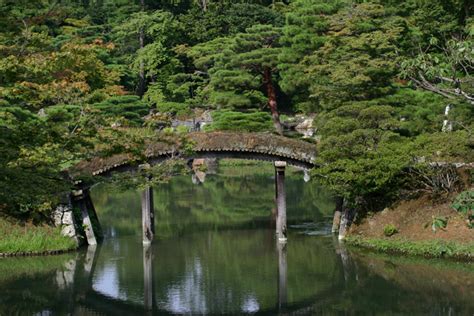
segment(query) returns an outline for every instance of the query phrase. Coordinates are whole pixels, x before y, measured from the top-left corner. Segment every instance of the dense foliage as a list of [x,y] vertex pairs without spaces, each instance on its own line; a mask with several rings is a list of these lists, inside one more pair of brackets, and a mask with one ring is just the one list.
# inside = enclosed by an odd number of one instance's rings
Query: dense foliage
[[[228,1],[206,0],[145,0],[135,1],[113,0],[48,0],[26,1],[1,0],[0,5],[0,177],[0,212],[16,215],[38,213],[51,207],[53,193],[67,190],[69,185],[61,171],[79,160],[100,152],[104,154],[133,149],[144,140],[125,131],[128,127],[166,126],[173,117],[192,117],[195,109],[214,110],[214,123],[205,128],[209,130],[264,131],[285,132],[279,114],[316,114],[315,124],[319,143],[319,167],[315,176],[335,193],[361,206],[373,208],[395,192],[402,184],[401,174],[414,165],[432,162],[473,162],[474,92],[474,6],[470,0],[379,0],[363,1],[341,0],[295,0],[287,1],[251,0]],[[149,112],[159,112],[160,124],[146,123]]]

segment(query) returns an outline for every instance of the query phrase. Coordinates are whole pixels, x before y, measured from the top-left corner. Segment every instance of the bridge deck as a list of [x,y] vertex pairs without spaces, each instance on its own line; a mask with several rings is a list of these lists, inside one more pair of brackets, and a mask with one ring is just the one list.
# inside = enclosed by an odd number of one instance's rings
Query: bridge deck
[[[316,154],[316,145],[307,142],[266,133],[246,133],[214,132],[208,133],[196,132],[188,134],[186,138],[192,145],[192,152],[184,151],[179,144],[162,141],[158,141],[147,144],[144,155],[147,162],[154,164],[174,157],[183,158],[213,157],[218,158],[233,158],[275,160],[284,160],[291,164],[309,168],[313,167]],[[129,170],[146,161],[138,161],[130,155],[124,154],[119,154],[105,158],[96,157],[91,160],[81,162],[71,170],[73,175],[83,174],[88,175],[104,175],[111,172]]]

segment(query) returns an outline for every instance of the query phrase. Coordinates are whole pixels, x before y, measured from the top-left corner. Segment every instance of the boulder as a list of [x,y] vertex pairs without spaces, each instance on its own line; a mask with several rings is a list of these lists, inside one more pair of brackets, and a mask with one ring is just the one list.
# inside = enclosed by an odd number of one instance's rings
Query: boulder
[[309,138],[314,136],[315,132],[315,128],[313,127],[313,123],[314,117],[309,117],[305,119],[295,127],[295,130],[303,135],[304,138]]

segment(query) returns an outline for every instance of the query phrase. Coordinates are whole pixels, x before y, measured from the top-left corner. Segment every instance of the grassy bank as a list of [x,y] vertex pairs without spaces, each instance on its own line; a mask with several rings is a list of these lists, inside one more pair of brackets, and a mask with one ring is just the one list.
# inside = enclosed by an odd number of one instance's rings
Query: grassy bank
[[367,238],[357,236],[348,236],[345,241],[350,245],[388,253],[392,253],[437,258],[449,258],[474,261],[474,241],[468,244],[464,244],[451,241],[437,240],[412,241],[401,239]]
[[14,223],[0,218],[0,253],[5,254],[11,254],[23,252],[28,253],[32,252],[39,253],[49,251],[60,251],[74,249],[76,246],[75,241],[70,238],[62,236],[60,232],[62,230],[58,227],[53,227],[45,225],[37,226],[27,223]]

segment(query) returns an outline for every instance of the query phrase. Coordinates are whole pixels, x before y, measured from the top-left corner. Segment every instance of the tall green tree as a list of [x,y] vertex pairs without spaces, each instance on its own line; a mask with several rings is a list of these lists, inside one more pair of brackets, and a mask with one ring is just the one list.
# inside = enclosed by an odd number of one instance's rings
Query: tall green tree
[[348,202],[359,207],[369,209],[377,205],[383,205],[387,198],[396,191],[395,179],[410,163],[412,158],[407,149],[408,140],[400,136],[397,132],[399,122],[396,118],[394,109],[388,106],[374,105],[364,102],[344,105],[324,115],[319,126],[324,136],[319,146],[319,168],[315,169],[315,173],[319,181],[323,183],[337,195],[346,198]]
[[363,3],[358,5],[344,8],[330,18],[330,24],[327,37],[323,45],[304,59],[302,63],[305,67],[305,75],[310,83],[309,85],[310,97],[320,104],[322,108],[331,109],[345,102],[374,99],[394,92],[393,80],[397,75],[398,44],[407,32],[406,22],[397,16],[393,16],[381,5],[369,3]]
[[[280,49],[279,41],[280,29],[269,25],[257,25],[250,28],[244,33],[240,33],[231,39],[219,39],[200,45],[193,50],[204,53],[196,58],[196,66],[204,66],[203,70],[208,72],[210,80],[208,89],[209,101],[213,106],[235,108],[258,107],[266,103],[271,112],[276,132],[282,134],[282,130],[277,102],[278,76],[277,66]],[[221,52],[214,50],[226,42],[230,44]]]
[[[474,22],[471,22],[466,25],[464,33],[454,35],[450,40],[440,42],[436,37],[432,37],[430,43],[423,48],[415,55],[409,56],[401,62],[401,70],[400,77],[409,80],[418,88],[438,94],[444,98],[448,114],[450,108],[464,109],[472,114],[474,109]],[[473,124],[473,120],[472,115],[462,118],[457,124],[466,127]]]
[[283,34],[281,39],[282,47],[278,66],[281,78],[280,84],[284,92],[292,96],[293,105],[297,110],[308,112],[312,112],[316,111],[316,102],[310,98],[310,93],[309,88],[312,80],[306,74],[307,67],[308,63],[304,63],[306,58],[320,48],[326,43],[331,24],[331,16],[347,5],[347,1],[342,0],[320,1],[296,0],[291,3],[289,7],[289,11],[286,16],[286,23],[283,29]]
[[166,67],[177,62],[173,55],[172,48],[176,42],[177,32],[177,25],[173,15],[168,12],[158,10],[150,12],[143,11],[134,13],[125,21],[114,29],[115,36],[118,41],[123,52],[129,54],[129,59],[135,72],[139,78],[136,93],[141,96],[146,92],[146,82],[155,78],[162,70],[167,71]]

